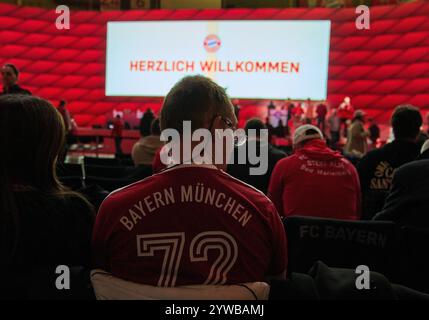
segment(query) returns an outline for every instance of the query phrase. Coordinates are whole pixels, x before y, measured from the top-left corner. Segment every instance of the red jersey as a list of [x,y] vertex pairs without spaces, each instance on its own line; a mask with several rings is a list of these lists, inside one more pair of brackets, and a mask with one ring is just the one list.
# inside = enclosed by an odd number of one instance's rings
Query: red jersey
[[325,142],[319,139],[306,142],[303,148],[296,150],[295,154],[279,161],[276,165],[271,176],[268,194],[282,216],[299,215],[341,219],[358,219],[360,208],[360,186],[358,174],[354,166],[339,153],[328,148]]
[[96,267],[107,270],[117,277],[140,283],[165,287],[195,284],[228,284],[259,281],[263,281],[267,275],[278,275],[285,271],[287,262],[286,247],[286,238],[280,217],[271,201],[262,193],[212,166],[178,165],[114,192],[104,201],[97,216],[93,234],[93,250]]

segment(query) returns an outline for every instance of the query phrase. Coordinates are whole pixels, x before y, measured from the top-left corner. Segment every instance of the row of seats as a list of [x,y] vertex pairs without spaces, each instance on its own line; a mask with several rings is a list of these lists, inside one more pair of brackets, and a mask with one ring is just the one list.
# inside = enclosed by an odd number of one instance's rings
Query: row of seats
[[371,271],[376,271],[388,277],[391,282],[401,284],[423,292],[429,292],[429,276],[426,272],[429,268],[429,258],[427,254],[427,245],[429,241],[429,230],[407,227],[398,227],[393,222],[371,221],[351,221],[294,216],[283,219],[288,241],[288,272],[308,272],[315,262],[319,260],[332,267],[338,267],[355,269],[360,265],[367,265]]

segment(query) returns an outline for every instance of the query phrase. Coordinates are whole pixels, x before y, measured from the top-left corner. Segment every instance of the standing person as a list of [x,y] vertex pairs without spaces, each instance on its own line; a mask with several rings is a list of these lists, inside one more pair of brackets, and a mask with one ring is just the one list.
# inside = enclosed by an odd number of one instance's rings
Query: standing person
[[287,121],[286,121],[289,126],[290,119],[291,120],[293,115],[294,103],[288,98],[286,102],[287,114]]
[[65,100],[61,100],[59,103],[58,110],[59,111],[61,115],[65,125],[65,129],[67,134],[71,131],[72,131],[73,127],[70,114],[66,106],[66,102]]
[[155,117],[151,109],[149,107],[144,113],[140,121],[140,127],[139,125],[140,135],[143,137],[148,136],[150,135],[151,125]]
[[345,97],[343,102],[342,102],[338,108],[338,115],[340,119],[341,125],[343,128],[343,133],[344,137],[347,137],[348,121],[352,120],[354,109],[353,111],[353,106],[351,105],[351,101],[350,97]]
[[[23,280],[37,270],[52,270],[52,277],[56,267],[60,265],[90,267],[90,242],[94,218],[93,208],[86,199],[79,194],[68,190],[58,179],[56,174],[57,160],[63,144],[65,134],[64,125],[60,114],[47,100],[27,95],[5,95],[0,97],[0,142],[5,151],[0,158],[0,273],[5,276],[2,278],[0,296],[8,299],[25,298],[30,283]],[[26,279],[29,280],[45,281],[43,279]]]
[[19,71],[17,67],[15,65],[11,64],[5,64],[1,69],[2,80],[3,86],[3,90],[2,94],[16,94],[31,95],[31,92],[28,90],[23,88],[18,85]]
[[[96,219],[93,237],[94,265],[113,274],[114,276],[130,281],[164,287],[203,284],[239,284],[245,282],[263,281],[271,275],[284,278],[287,264],[286,239],[282,222],[274,206],[264,194],[225,173],[224,171],[233,148],[232,139],[217,148],[213,144],[209,155],[212,163],[219,158],[218,151],[223,150],[221,158],[225,158],[215,164],[200,164],[191,160],[193,156],[182,153],[177,162],[159,173],[114,192],[103,203]],[[205,76],[187,76],[175,84],[165,98],[160,115],[161,130],[177,131],[179,148],[183,141],[190,141],[192,134],[183,128],[191,122],[192,130],[207,129],[212,138],[226,129],[231,139],[237,123],[233,107],[224,89]],[[199,142],[191,142],[191,153]],[[166,265],[162,257],[169,257],[170,263]]]
[[317,121],[317,125],[321,130],[323,134],[325,134],[326,116],[328,111],[325,103],[321,103],[317,105],[316,109]]
[[124,123],[120,115],[117,115],[113,123],[112,136],[114,137],[115,145],[115,154],[118,155],[122,155],[123,153],[121,148],[122,136],[124,127]]
[[364,113],[360,110],[356,110],[352,122],[348,130],[346,146],[344,148],[344,153],[349,156],[353,158],[362,158],[366,154],[367,150],[367,138],[369,134],[365,129],[364,123],[365,121],[364,117]]
[[305,108],[304,106],[305,112],[305,116],[307,124],[311,124],[314,118],[314,105],[311,100],[312,99],[308,98],[305,104]]
[[420,150],[417,140],[422,122],[422,117],[418,108],[408,105],[400,105],[394,111],[391,118],[391,123],[394,140],[380,148],[368,152],[360,161],[358,165],[358,170],[360,178],[363,198],[363,218],[370,219],[383,208],[383,204],[392,185],[392,180],[395,170],[401,166],[416,159],[419,156]]
[[160,130],[159,119],[155,119],[152,123],[151,128],[151,133],[149,136],[141,137],[139,141],[134,144],[131,155],[135,166],[146,165],[152,165],[155,157],[156,152],[164,145],[164,142],[160,140],[161,131]]
[[72,142],[72,138],[71,135],[73,128],[72,120],[69,112],[66,107],[66,102],[62,99],[59,103],[58,110],[60,113],[63,121],[64,123],[66,136],[63,150],[60,155],[59,159],[60,163],[64,162],[66,160],[67,152],[69,148],[69,146]]
[[329,129],[330,127],[330,135],[331,139],[330,140],[330,144],[331,148],[336,149],[337,145],[340,140],[341,121],[337,113],[337,109],[332,109],[332,113],[328,119]]
[[373,149],[376,148],[378,138],[380,137],[380,129],[379,127],[373,118],[371,118],[367,121],[369,121],[369,129],[368,127],[369,134],[369,138],[372,144]]
[[320,129],[312,125],[303,125],[295,130],[293,141],[294,154],[279,161],[274,168],[269,184],[268,195],[282,216],[302,215],[329,218],[357,220],[360,214],[360,190],[358,174],[354,166],[338,152],[327,147]]

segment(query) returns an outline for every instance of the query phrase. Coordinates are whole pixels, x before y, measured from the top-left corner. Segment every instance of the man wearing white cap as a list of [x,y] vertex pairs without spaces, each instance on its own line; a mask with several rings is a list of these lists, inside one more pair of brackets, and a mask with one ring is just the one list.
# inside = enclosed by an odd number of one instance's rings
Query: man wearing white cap
[[360,188],[358,175],[355,167],[338,152],[334,151],[327,146],[322,133],[318,127],[311,125],[303,125],[296,129],[293,139],[294,154],[287,158],[280,160],[275,167],[270,180],[268,195],[282,216],[299,215],[355,220],[359,218],[360,210]]

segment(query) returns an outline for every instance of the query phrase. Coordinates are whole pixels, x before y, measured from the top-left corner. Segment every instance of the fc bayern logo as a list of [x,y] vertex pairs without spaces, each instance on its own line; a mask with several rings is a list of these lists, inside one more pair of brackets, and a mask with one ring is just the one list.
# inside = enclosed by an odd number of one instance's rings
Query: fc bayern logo
[[217,51],[220,47],[221,43],[220,39],[217,35],[211,34],[204,39],[204,47],[207,52],[212,53]]

